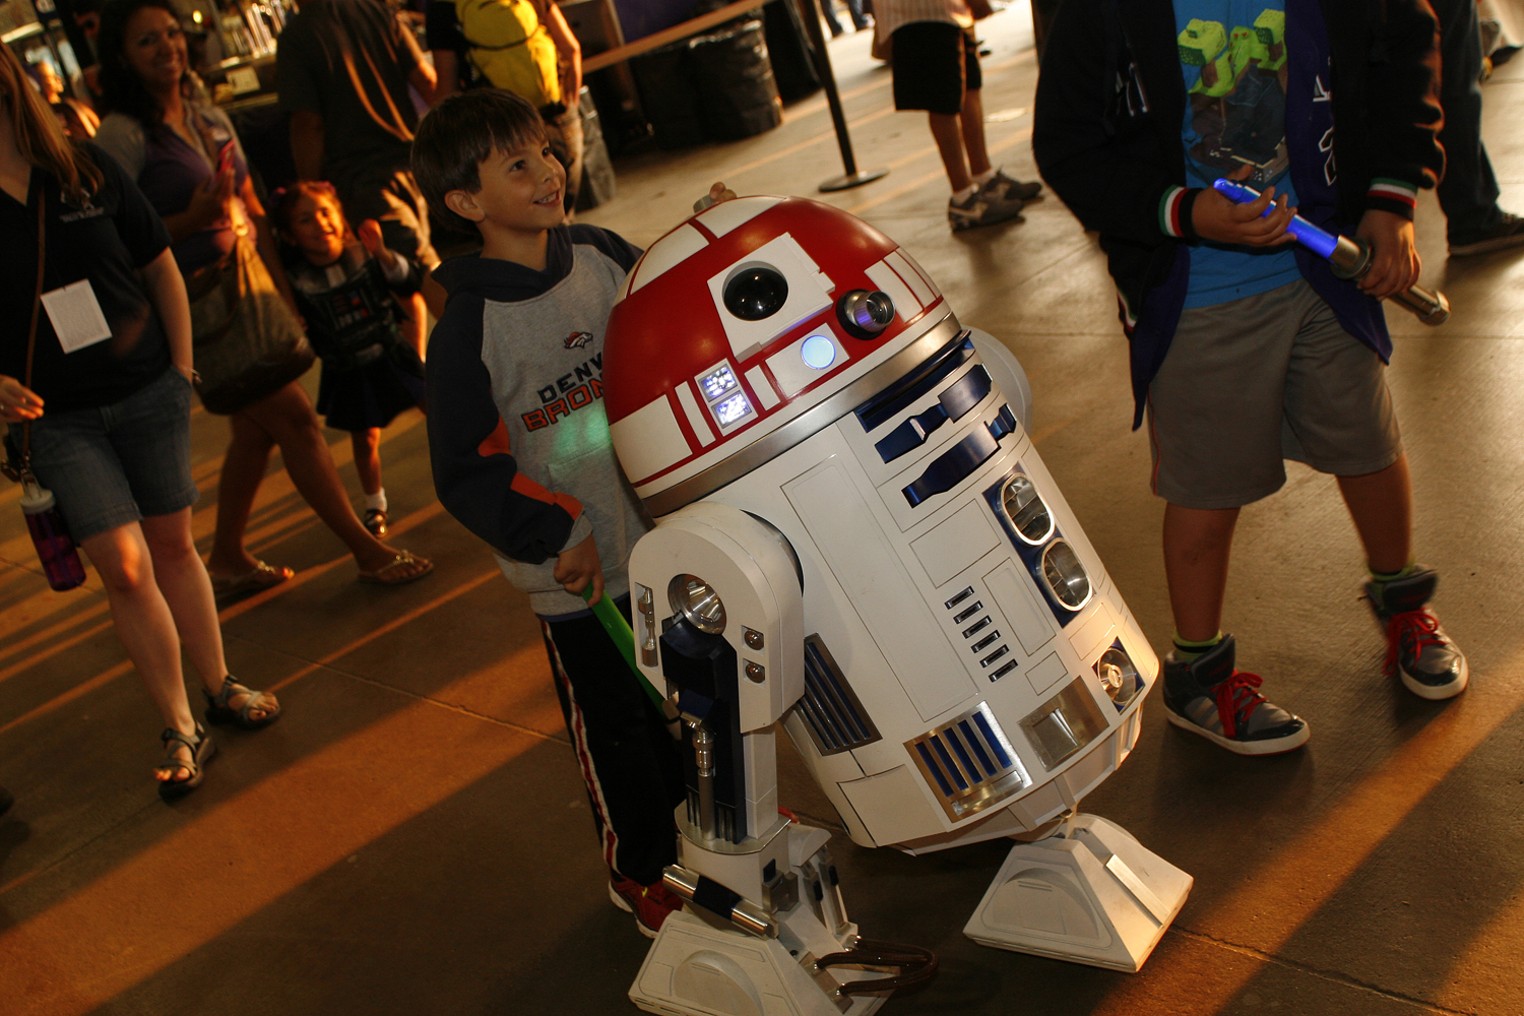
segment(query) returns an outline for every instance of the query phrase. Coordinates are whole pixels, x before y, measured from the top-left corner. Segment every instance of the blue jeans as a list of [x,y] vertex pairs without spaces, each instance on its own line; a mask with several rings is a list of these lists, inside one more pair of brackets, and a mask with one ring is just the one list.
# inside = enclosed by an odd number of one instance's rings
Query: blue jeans
[[1453,241],[1484,231],[1498,222],[1502,214],[1498,205],[1499,187],[1481,138],[1482,100],[1479,79],[1483,63],[1476,0],[1431,0],[1439,22],[1442,69],[1440,100],[1446,117],[1438,138],[1446,153],[1446,170],[1437,188],[1437,197],[1447,219],[1448,237]]
[[76,542],[152,516],[172,514],[194,504],[198,495],[190,468],[190,433],[191,383],[172,368],[128,397],[104,407],[46,414],[31,424],[30,450],[32,470],[43,487],[51,490]]

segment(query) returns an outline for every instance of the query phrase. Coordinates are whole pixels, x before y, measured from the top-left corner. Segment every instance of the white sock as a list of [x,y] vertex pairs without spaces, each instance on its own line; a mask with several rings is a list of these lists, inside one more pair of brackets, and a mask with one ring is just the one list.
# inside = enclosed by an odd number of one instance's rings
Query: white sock
[[972,185],[959,191],[955,191],[952,196],[955,202],[961,203],[965,201],[977,191],[977,187]]
[[994,178],[998,171],[998,167],[989,170],[982,174],[977,175],[973,177],[975,185],[981,187]]
[[384,487],[376,493],[364,495],[365,499],[365,507],[368,509],[375,509],[384,512],[388,510],[388,503]]

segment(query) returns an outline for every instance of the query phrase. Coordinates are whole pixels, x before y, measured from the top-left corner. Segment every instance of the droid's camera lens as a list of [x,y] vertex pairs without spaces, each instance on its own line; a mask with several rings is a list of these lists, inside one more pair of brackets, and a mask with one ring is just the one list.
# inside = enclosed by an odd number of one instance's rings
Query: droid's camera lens
[[724,305],[729,312],[741,320],[756,321],[770,317],[781,309],[788,297],[788,284],[783,275],[775,269],[765,265],[749,265],[740,269],[726,282],[723,292]]
[[872,339],[880,335],[892,321],[895,313],[891,297],[880,291],[854,290],[844,295],[837,305],[838,319],[847,333],[855,338]]

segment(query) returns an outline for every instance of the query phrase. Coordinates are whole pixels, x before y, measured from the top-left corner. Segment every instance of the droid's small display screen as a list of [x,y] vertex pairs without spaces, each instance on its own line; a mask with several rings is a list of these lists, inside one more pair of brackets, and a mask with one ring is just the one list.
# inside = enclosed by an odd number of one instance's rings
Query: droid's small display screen
[[737,388],[738,383],[732,368],[727,364],[717,368],[699,378],[699,385],[706,401],[711,403]]
[[728,426],[742,419],[751,413],[752,409],[751,404],[744,393],[740,393],[714,405],[714,411],[717,419],[722,427]]

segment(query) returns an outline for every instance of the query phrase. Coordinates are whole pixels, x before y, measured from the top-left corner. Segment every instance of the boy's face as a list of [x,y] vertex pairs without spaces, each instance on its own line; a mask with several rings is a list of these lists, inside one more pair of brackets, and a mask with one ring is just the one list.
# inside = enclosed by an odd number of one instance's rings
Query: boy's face
[[451,208],[487,230],[503,230],[517,232],[540,232],[560,224],[564,218],[563,200],[565,173],[543,136],[538,136],[495,151],[479,164],[480,187],[476,192],[452,191],[447,197]]

